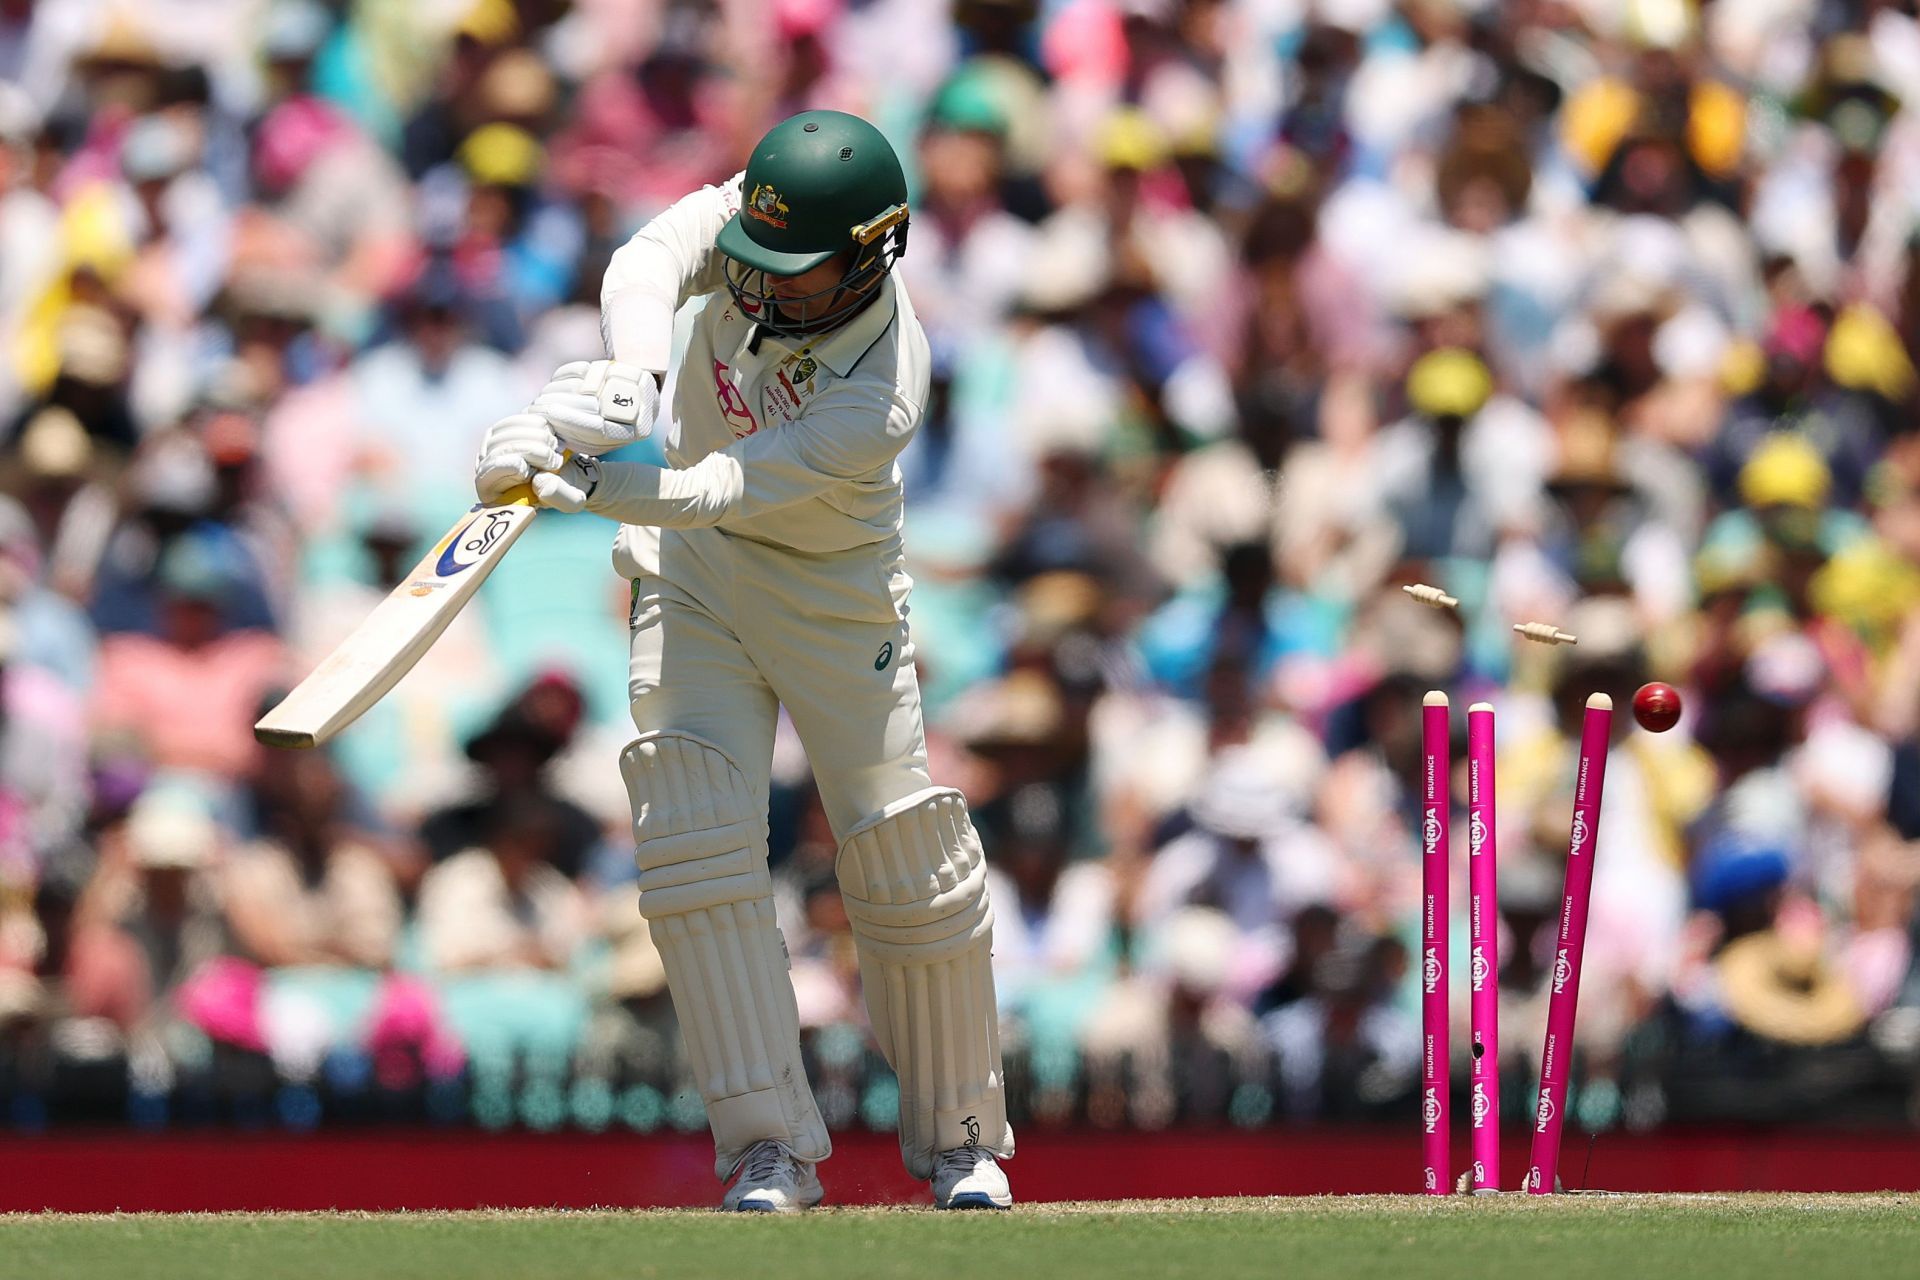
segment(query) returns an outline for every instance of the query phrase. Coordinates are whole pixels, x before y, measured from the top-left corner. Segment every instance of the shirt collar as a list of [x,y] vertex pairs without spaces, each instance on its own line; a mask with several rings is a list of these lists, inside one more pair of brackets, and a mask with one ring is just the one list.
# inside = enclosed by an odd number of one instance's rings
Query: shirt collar
[[845,377],[892,323],[897,307],[894,278],[889,273],[881,282],[879,296],[851,320],[810,345],[811,353],[838,376]]

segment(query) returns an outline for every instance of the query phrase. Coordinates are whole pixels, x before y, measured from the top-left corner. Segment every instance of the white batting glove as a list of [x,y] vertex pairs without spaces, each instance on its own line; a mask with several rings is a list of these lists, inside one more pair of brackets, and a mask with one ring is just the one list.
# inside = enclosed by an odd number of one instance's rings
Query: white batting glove
[[659,409],[660,389],[654,375],[633,365],[607,360],[573,362],[560,367],[535,399],[532,408],[544,416],[556,435],[573,451],[597,456],[650,436]]
[[504,417],[489,427],[483,438],[476,463],[474,480],[476,493],[482,502],[497,502],[515,488],[529,483],[537,472],[559,467],[564,460],[563,446],[541,414],[529,411]]
[[578,454],[568,458],[555,468],[538,472],[532,477],[531,485],[537,499],[543,506],[569,513],[576,513],[584,509],[599,481],[600,473],[598,461],[592,455]]

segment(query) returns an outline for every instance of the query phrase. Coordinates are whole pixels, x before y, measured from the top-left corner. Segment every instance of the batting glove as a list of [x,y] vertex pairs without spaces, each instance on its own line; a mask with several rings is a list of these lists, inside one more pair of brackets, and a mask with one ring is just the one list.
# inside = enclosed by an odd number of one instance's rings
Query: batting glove
[[528,484],[537,473],[559,467],[564,460],[563,447],[542,415],[529,411],[505,417],[492,425],[483,438],[475,468],[475,490],[481,502],[498,502],[516,488]]
[[582,454],[569,457],[553,469],[540,471],[533,476],[531,484],[537,499],[544,506],[567,513],[577,513],[585,508],[599,482],[600,466],[596,458]]
[[650,436],[659,409],[660,389],[655,376],[633,365],[607,360],[573,362],[560,367],[534,401],[532,408],[544,416],[556,435],[573,451],[597,456]]

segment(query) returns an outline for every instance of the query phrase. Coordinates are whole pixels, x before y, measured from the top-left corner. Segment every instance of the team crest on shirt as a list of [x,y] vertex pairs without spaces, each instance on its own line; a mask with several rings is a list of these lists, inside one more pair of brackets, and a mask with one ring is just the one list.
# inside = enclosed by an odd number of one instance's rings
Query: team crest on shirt
[[791,420],[798,416],[805,405],[818,391],[817,377],[818,369],[817,361],[809,354],[810,349],[805,348],[780,362],[766,382],[762,394],[764,416],[766,421]]
[[763,183],[755,186],[743,211],[749,216],[778,229],[784,229],[788,227],[787,217],[790,208],[771,185]]

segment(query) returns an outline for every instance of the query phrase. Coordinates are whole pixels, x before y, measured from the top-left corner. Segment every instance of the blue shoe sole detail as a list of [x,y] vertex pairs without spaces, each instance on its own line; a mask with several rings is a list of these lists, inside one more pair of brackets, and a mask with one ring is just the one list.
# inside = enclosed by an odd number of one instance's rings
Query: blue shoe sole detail
[[800,1201],[792,1209],[783,1209],[773,1203],[744,1199],[725,1211],[741,1213],[774,1214],[785,1212],[801,1212],[818,1206],[822,1200]]
[[986,1210],[1009,1211],[1012,1205],[1001,1205],[995,1202],[985,1193],[976,1192],[958,1194],[943,1207],[948,1210]]

